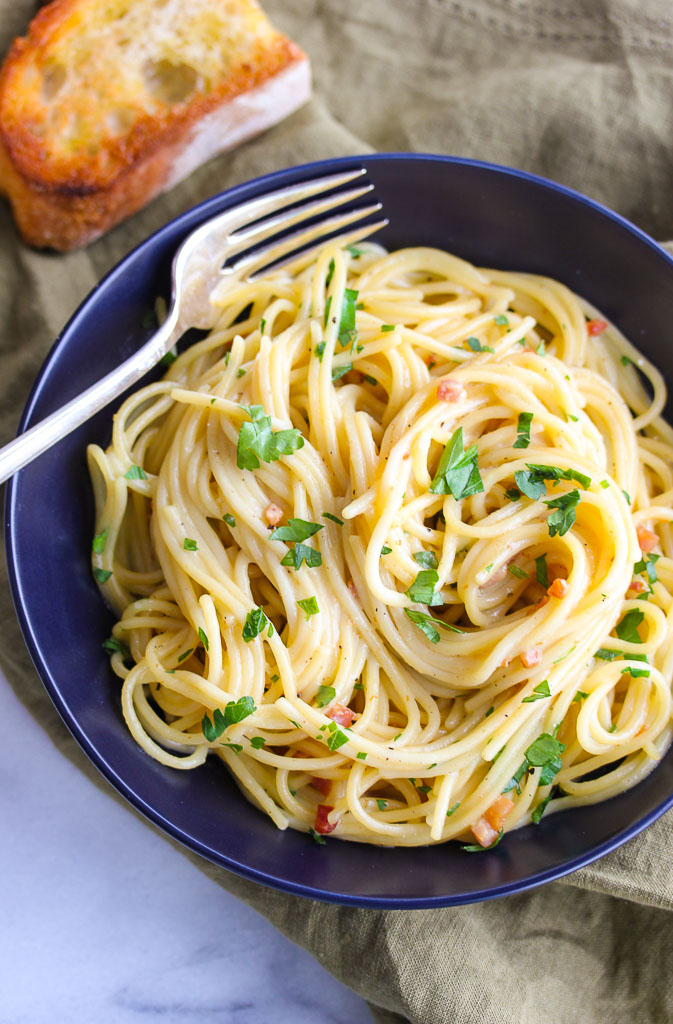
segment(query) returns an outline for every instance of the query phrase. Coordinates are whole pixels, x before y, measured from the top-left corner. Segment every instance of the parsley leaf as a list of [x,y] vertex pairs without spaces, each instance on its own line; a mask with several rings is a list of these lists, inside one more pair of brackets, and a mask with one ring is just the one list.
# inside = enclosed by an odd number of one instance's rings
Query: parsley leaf
[[[323,324],[326,328],[328,321],[331,307],[332,299],[331,295],[327,297],[325,306]],[[324,349],[324,341],[323,344],[323,351]]]
[[512,488],[505,491],[505,497],[511,501],[515,501],[519,499],[522,493],[516,488]]
[[297,518],[289,518],[287,526],[279,527],[273,530],[269,536],[269,539],[281,541],[302,541],[312,536],[319,531],[324,528],[323,525]]
[[572,703],[580,703],[590,695],[584,691],[578,690],[573,698]]
[[389,324],[383,324],[380,328],[380,332],[384,333],[385,332],[389,332],[394,331],[395,327],[395,325]]
[[328,271],[325,282],[325,287],[329,288],[335,269],[335,262],[333,258],[331,258],[328,267]]
[[509,323],[508,317],[504,314],[499,314],[494,317],[494,321],[497,325],[502,326],[507,326]]
[[147,479],[147,475],[144,470],[140,467],[136,465],[132,465],[123,476],[129,480],[141,480]]
[[337,728],[330,733],[327,737],[327,746],[330,751],[334,751],[343,745],[348,742],[348,736],[337,727]]
[[344,291],[344,295],[341,308],[341,314],[338,335],[338,340],[342,347],[345,347],[357,340],[357,333],[355,325],[356,311],[356,304],[358,295],[358,291],[347,288]]
[[125,661],[130,659],[130,651],[128,646],[121,641],[117,640],[114,636],[111,636],[103,642],[102,647],[109,654],[119,653]]
[[267,416],[263,406],[259,405],[243,406],[250,417],[251,422],[244,422],[240,430],[237,448],[237,468],[251,470],[258,469],[263,461],[268,462],[277,461],[281,455],[289,454],[303,447],[305,443],[300,431],[296,428],[274,432],[271,425],[271,417]]
[[549,587],[548,570],[546,559],[546,554],[543,554],[535,559],[536,569],[536,579],[538,583],[546,589]]
[[326,840],[322,834],[318,833],[312,826],[309,830],[311,836],[315,844],[319,846],[326,846]]
[[381,550],[381,556],[388,554],[392,552],[392,548],[386,545],[384,545]]
[[340,526],[344,526],[344,521],[335,515],[329,512],[323,512],[322,517],[328,519],[336,524]]
[[557,534],[562,537],[572,526],[576,519],[575,510],[580,500],[579,490],[575,489],[566,494],[545,502],[546,506],[554,510],[547,520],[549,536],[553,537]]
[[538,782],[539,786],[549,785],[563,766],[559,755],[567,748],[563,743],[550,734],[542,733],[525,752],[526,758],[531,766],[540,767],[542,770]]
[[92,552],[100,555],[104,550],[108,534],[108,527],[105,527],[102,531],[95,536],[92,543]]
[[513,445],[514,448],[527,448],[530,443],[530,428],[533,417],[533,412],[521,412],[518,417],[517,430],[517,437]]
[[470,349],[475,352],[486,352],[493,353],[494,349],[489,346],[483,346],[480,340],[473,336],[467,337],[467,343]]
[[638,633],[638,627],[642,622],[644,618],[644,613],[638,609],[631,609],[616,626],[615,631],[620,640],[627,642],[640,644],[642,641]]
[[505,830],[501,828],[495,840],[490,845],[485,847],[480,844],[470,844],[461,846],[462,851],[470,853],[476,853],[485,852],[492,849],[498,845],[502,838]]
[[406,593],[413,602],[431,606],[439,605],[444,603],[440,593],[434,590],[435,585],[438,581],[438,573],[433,569],[427,569],[419,572],[414,581],[405,593]]
[[265,631],[266,627],[271,625],[266,615],[261,607],[255,607],[247,614],[242,633],[243,638],[245,642],[249,642]]
[[324,707],[332,701],[337,693],[333,686],[328,686],[320,685],[316,697],[316,706],[320,708]]
[[95,579],[101,585],[105,583],[112,576],[112,571],[103,569],[98,567],[94,567],[92,571]]
[[522,703],[530,703],[542,699],[547,698],[551,696],[548,680],[546,679],[534,687],[533,693],[527,697],[523,698]]
[[210,651],[209,650],[209,641],[207,635],[200,626],[198,629],[198,634],[206,652]]
[[198,546],[197,541],[191,538],[184,537],[183,546],[184,550],[190,551],[194,551],[198,550]]
[[326,343],[324,341],[317,344],[315,350],[314,349],[315,354],[318,358],[320,363],[322,363],[322,361]]
[[307,622],[311,616],[319,613],[319,608],[317,600],[315,596],[310,597],[312,598],[302,599],[297,602],[299,607],[305,612]]
[[440,460],[436,474],[430,486],[430,492],[437,494],[446,494],[451,493],[456,500],[484,491],[484,489],[477,463],[478,449],[476,444],[464,451],[462,427],[459,427],[447,443]]
[[236,526],[236,521],[234,517],[231,513],[225,513],[222,517],[225,523],[232,528]]
[[[203,717],[201,725],[204,736],[208,742],[213,742],[220,737],[225,730],[231,725],[239,722],[255,712],[256,708],[253,698],[249,696],[244,696],[235,701],[228,702],[223,712],[219,709],[214,709],[212,723],[207,713]],[[232,747],[238,746],[231,743]]]
[[436,570],[438,566],[438,561],[434,551],[417,551],[412,556],[416,563],[428,569]]
[[280,564],[298,570],[304,562],[308,568],[319,567],[322,563],[322,557],[320,552],[310,546],[300,543],[296,543],[292,549],[285,555]]
[[342,377],[351,370],[353,367],[352,361],[338,366],[333,364],[331,375],[332,382],[334,382]]
[[527,579],[529,576],[529,574],[516,565],[512,563],[507,566],[507,571],[513,576],[518,579]]
[[407,616],[424,634],[434,644],[439,643],[440,635],[435,627],[438,626],[452,632],[459,633],[464,633],[462,629],[428,615],[409,608],[404,608],[404,611]]

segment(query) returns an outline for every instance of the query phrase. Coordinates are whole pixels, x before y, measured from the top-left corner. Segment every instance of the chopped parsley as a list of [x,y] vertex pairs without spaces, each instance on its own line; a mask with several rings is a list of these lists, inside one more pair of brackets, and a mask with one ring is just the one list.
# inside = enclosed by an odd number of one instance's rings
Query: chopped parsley
[[478,455],[478,449],[476,443],[466,450],[464,448],[462,427],[459,427],[447,443],[440,460],[436,474],[430,486],[430,492],[437,494],[446,494],[451,493],[456,500],[484,491],[484,489],[477,463]]
[[348,244],[346,248],[350,254],[354,259],[357,259],[366,251],[352,244]]
[[575,510],[580,500],[580,493],[576,488],[571,491],[544,503],[549,508],[554,510],[547,520],[548,529],[550,538],[556,535],[562,536],[571,528],[576,519]]
[[655,554],[648,555],[634,564],[634,573],[639,574],[646,572],[650,584],[657,582],[658,577],[657,575],[656,562],[660,556]]
[[340,526],[344,526],[344,521],[335,515],[329,512],[323,512],[322,517],[327,519],[331,521]]
[[125,661],[130,658],[130,651],[127,645],[113,636],[109,636],[102,644],[103,649],[109,654],[119,653]]
[[221,517],[225,523],[232,528],[236,526],[236,521],[234,517],[231,513],[226,513]]
[[307,622],[311,616],[319,613],[319,608],[317,600],[315,596],[310,597],[312,598],[302,599],[297,602],[299,607],[305,612]]
[[364,381],[372,386],[377,386],[378,382],[374,377],[368,374],[364,374]]
[[435,591],[435,586],[439,579],[438,574],[434,569],[427,569],[419,571],[414,581],[405,593],[409,596],[410,600],[416,603],[432,606],[440,605],[444,603],[440,593]]
[[588,698],[589,694],[583,691],[578,690],[573,698],[572,703],[580,703],[584,700]]
[[446,817],[450,817],[453,813],[454,814],[460,805],[460,801],[456,803],[447,811]]
[[343,348],[357,341],[357,331],[355,326],[356,310],[358,291],[346,287],[342,303],[338,335],[339,342]]
[[549,586],[548,570],[546,558],[547,558],[546,554],[542,554],[535,559],[536,571],[536,581],[547,590]]
[[237,371],[237,375],[236,375],[239,379],[246,374],[247,371],[241,367],[239,367]]
[[504,314],[499,314],[494,317],[494,321],[497,325],[502,326],[508,326],[509,322],[508,317]]
[[533,412],[521,412],[518,417],[517,428],[517,437],[512,447],[520,449],[529,447],[530,442],[530,429],[533,416]]
[[[243,638],[245,642],[249,642],[265,631],[267,626],[271,627],[269,620],[261,607],[255,607],[247,614],[242,633]],[[269,636],[273,634],[269,631]]]
[[470,853],[476,853],[485,852],[492,849],[498,845],[504,834],[504,829],[501,828],[496,838],[490,845],[485,847],[480,844],[470,844],[461,846],[462,851]]
[[385,799],[377,798],[376,801],[379,811],[383,811],[387,806],[387,802]]
[[177,660],[179,664],[180,663],[188,658],[193,652],[195,648],[191,648],[179,655]]
[[367,756],[366,752],[362,751],[361,751],[356,754],[357,759],[365,760]]
[[329,288],[335,269],[335,262],[332,257],[328,265],[328,271],[325,282],[325,287]]
[[620,361],[623,366],[627,366],[631,365],[633,361],[627,355],[623,355],[620,357]]
[[409,608],[404,608],[404,611],[407,616],[424,634],[433,644],[439,643],[440,635],[435,627],[437,626],[449,631],[462,634],[465,631],[453,625],[437,619],[431,616]]
[[183,542],[183,546],[184,550],[190,551],[194,551],[198,550],[198,546],[197,541],[191,538],[185,537]]
[[333,365],[331,375],[332,383],[339,379],[352,370],[353,366],[352,361],[339,366]]
[[521,492],[516,488],[512,488],[505,491],[505,496],[508,500],[513,501],[518,500],[521,496]]
[[112,571],[103,569],[98,567],[93,567],[93,575],[97,582],[102,585],[111,577]]
[[132,465],[123,476],[129,480],[142,480],[147,479],[147,475],[144,470],[140,467],[136,465]]
[[316,697],[316,706],[320,708],[324,707],[328,704],[335,698],[336,692],[335,688],[332,686],[328,686],[320,685]]
[[324,528],[323,525],[297,518],[290,518],[287,525],[279,527],[273,530],[268,539],[282,541],[302,541],[312,536],[319,531]]
[[549,480],[554,481],[565,480],[579,482],[585,489],[591,485],[591,478],[573,469],[565,470],[552,466],[532,464],[526,464],[528,470],[515,472],[515,483],[525,495],[533,500],[539,500],[546,492],[546,486],[545,481]]
[[264,737],[260,736],[255,736],[250,739],[250,744],[253,749],[260,749],[265,746],[266,741]]
[[109,530],[106,527],[94,537],[92,544],[92,551],[96,554],[101,554],[104,550],[106,543]]
[[265,329],[266,325],[266,321],[263,317],[260,322],[260,334],[264,334]]
[[244,696],[235,701],[228,702],[223,712],[219,709],[214,709],[212,722],[206,713],[202,720],[202,729],[204,736],[208,742],[215,742],[228,727],[241,721],[255,712],[256,708],[252,696]]
[[296,543],[292,549],[287,552],[280,564],[284,566],[293,568],[297,571],[304,562],[308,568],[319,567],[322,563],[322,557],[320,552],[310,546],[300,543]]
[[391,548],[386,545],[384,545],[381,550],[381,556],[386,555],[392,552],[392,548]]
[[631,609],[616,626],[615,631],[618,637],[623,641],[638,644],[643,643],[638,633],[638,628],[643,621],[644,617],[644,613],[639,609]]
[[242,424],[239,435],[237,449],[237,468],[252,470],[260,468],[261,462],[272,462],[303,447],[304,439],[299,430],[295,428],[274,432],[271,425],[271,417],[267,416],[263,406],[259,405],[243,406],[251,420]]
[[322,342],[318,343],[314,351],[320,363],[322,362],[326,342]]
[[491,714],[493,714],[495,709],[493,705],[486,711],[484,718],[488,718]]
[[[323,326],[327,327],[331,307],[332,299],[331,295],[327,297],[324,313]],[[323,350],[324,348],[324,341],[323,343]]]
[[[334,751],[349,741],[345,733],[341,731],[337,726],[333,731],[332,729],[327,737],[327,746],[330,751]],[[332,724],[336,725],[336,723],[332,723]]]
[[529,578],[529,574],[516,565],[512,563],[507,566],[507,571],[513,576],[518,579],[525,579]]
[[416,563],[428,569],[436,570],[438,566],[438,561],[434,551],[417,551],[412,556]]
[[311,836],[315,844],[319,846],[326,846],[326,839],[312,827],[309,830]]
[[384,333],[394,331],[395,327],[395,325],[389,324],[384,324],[380,326],[380,332]]
[[470,349],[475,352],[484,352],[493,353],[494,349],[489,346],[485,346],[474,336],[467,337],[467,343]]
[[208,637],[204,630],[200,626],[198,629],[198,634],[201,641],[206,652],[210,651],[209,650],[209,642]]
[[545,679],[533,688],[533,693],[523,699],[521,703],[531,703],[541,699],[548,698],[551,696],[548,680]]

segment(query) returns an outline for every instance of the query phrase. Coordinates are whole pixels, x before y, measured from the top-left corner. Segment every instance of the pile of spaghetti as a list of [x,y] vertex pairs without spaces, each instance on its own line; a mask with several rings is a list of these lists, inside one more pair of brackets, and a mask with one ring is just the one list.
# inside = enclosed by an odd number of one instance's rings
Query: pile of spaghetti
[[110,448],[88,451],[98,511],[92,564],[103,595],[120,617],[106,646],[122,686],[122,708],[129,730],[148,755],[175,769],[194,768],[212,752],[224,760],[244,794],[278,825],[351,840],[394,845],[419,845],[459,838],[477,850],[495,845],[504,833],[563,808],[601,801],[634,785],[654,767],[671,740],[671,681],[673,674],[673,430],[660,418],[666,392],[658,372],[617,331],[560,283],[533,275],[482,270],[436,249],[412,248],[389,253],[368,243],[335,249],[256,281],[229,285],[217,296],[218,326],[172,362],[163,380],[136,392],[116,414]]

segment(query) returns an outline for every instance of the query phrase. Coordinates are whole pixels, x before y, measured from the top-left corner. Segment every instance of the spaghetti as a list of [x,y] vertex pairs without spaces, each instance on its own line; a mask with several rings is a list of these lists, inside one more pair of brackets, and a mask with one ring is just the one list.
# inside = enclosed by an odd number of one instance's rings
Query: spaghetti
[[194,768],[212,752],[224,760],[245,795],[281,827],[388,845],[419,845],[459,838],[488,849],[506,832],[558,810],[605,799],[634,785],[653,768],[670,743],[673,664],[673,430],[660,418],[667,393],[660,375],[619,332],[560,283],[533,275],[482,270],[441,251],[415,247],[390,253],[367,244],[334,248],[252,283],[232,284],[216,297],[219,321],[211,334],[176,357],[163,379],[134,393],[115,416],[111,446],[88,450],[97,510],[92,566],[104,597],[120,617],[106,646],[122,686],[122,711],[131,734],[150,756],[176,769]]

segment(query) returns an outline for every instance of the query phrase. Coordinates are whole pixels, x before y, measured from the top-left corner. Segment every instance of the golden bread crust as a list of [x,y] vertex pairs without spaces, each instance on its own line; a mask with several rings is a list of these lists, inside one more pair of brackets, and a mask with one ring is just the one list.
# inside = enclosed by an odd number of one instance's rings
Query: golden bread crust
[[[176,179],[172,168],[201,128],[229,106],[239,121],[251,113],[244,105],[248,96],[262,96],[267,108],[261,118],[253,116],[249,133],[239,124],[233,143],[279,119],[308,97],[307,58],[293,42],[272,27],[254,0],[201,0],[192,28],[199,31],[205,18],[204,40],[192,46],[172,37],[173,21],[159,41],[139,46],[126,67],[119,64],[125,7],[136,17],[146,15],[152,0],[135,0],[135,6],[123,0],[55,0],[33,18],[26,38],[15,39],[0,71],[0,189],[9,197],[21,234],[31,245],[67,250],[86,243],[138,209]],[[274,117],[274,86],[291,68],[305,65],[301,95],[283,98]],[[205,147],[206,158],[232,142],[222,137]],[[123,13],[107,25],[100,11],[116,8]],[[234,25],[223,43],[219,34]],[[160,17],[162,4],[154,0]]]

